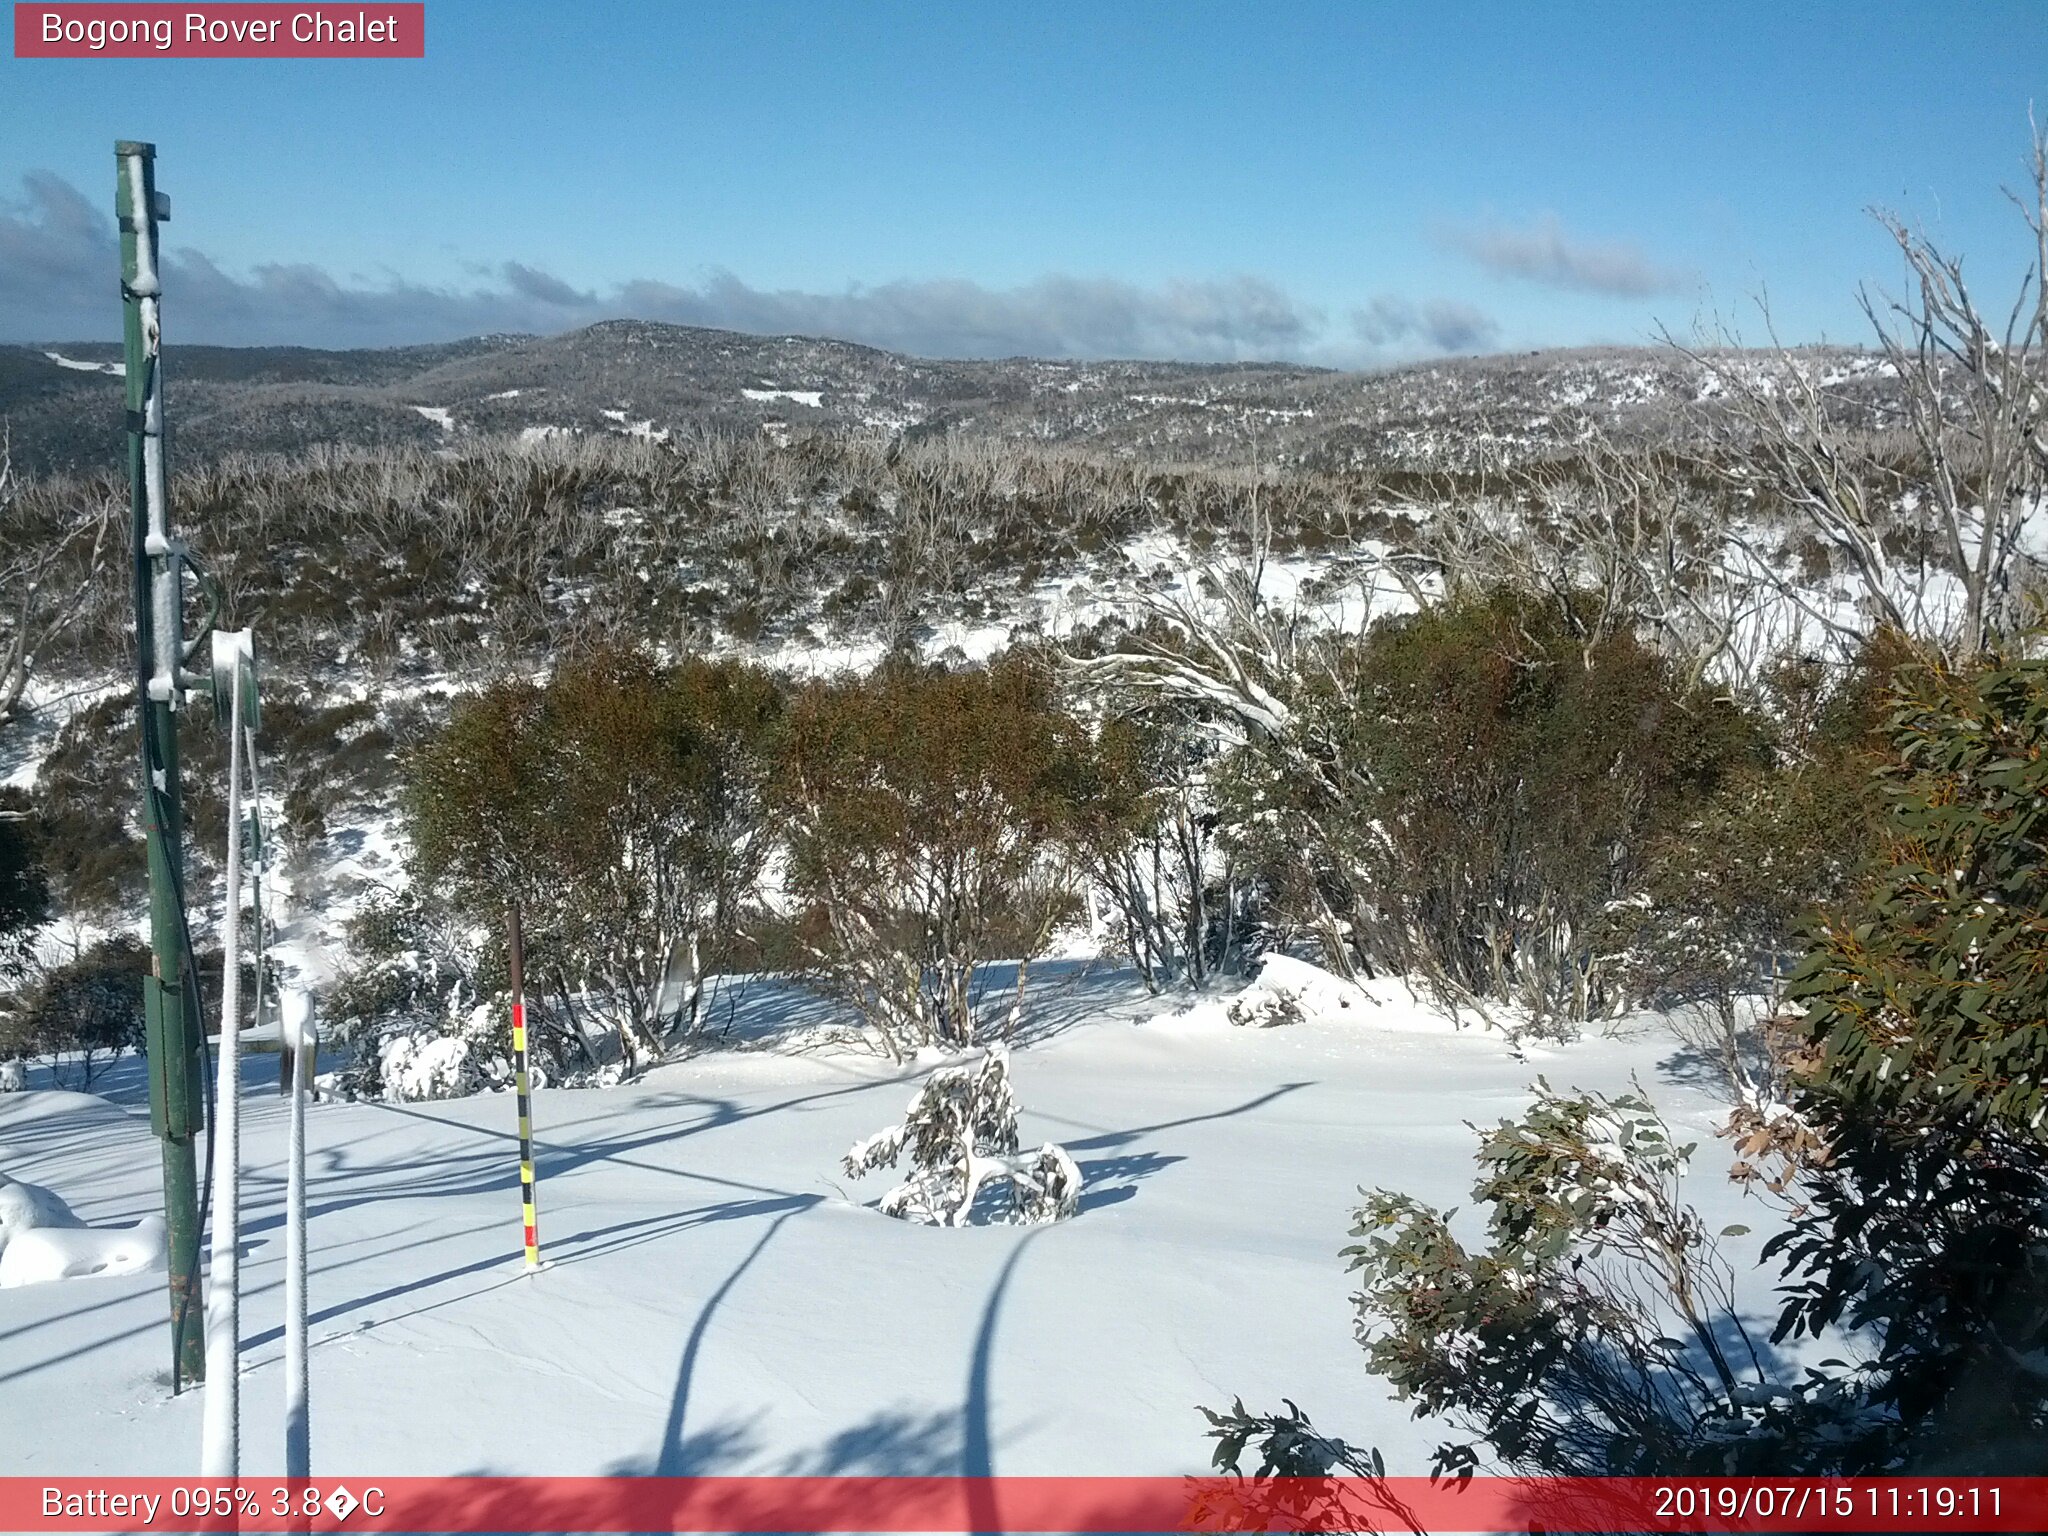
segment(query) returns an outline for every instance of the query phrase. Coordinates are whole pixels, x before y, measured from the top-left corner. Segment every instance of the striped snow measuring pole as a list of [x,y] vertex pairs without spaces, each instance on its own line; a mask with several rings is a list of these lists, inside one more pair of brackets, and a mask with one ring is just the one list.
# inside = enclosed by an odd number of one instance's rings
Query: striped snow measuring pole
[[519,906],[516,900],[508,905],[507,917],[513,1041],[518,1118],[524,1254],[527,1271],[537,1270],[540,1266],[537,1236],[534,1167],[533,1161],[529,1056],[523,988],[523,946]]

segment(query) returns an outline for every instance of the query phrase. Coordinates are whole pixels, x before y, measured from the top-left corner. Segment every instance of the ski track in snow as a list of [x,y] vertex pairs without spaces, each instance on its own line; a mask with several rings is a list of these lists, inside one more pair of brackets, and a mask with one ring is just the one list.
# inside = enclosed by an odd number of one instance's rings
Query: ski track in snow
[[[1422,1472],[1443,1427],[1412,1418],[1363,1367],[1340,1256],[1359,1185],[1396,1187],[1471,1219],[1472,1132],[1520,1108],[1533,1077],[1618,1092],[1637,1074],[1700,1158],[1687,1190],[1715,1230],[1738,1220],[1757,1230],[1723,1246],[1745,1272],[1772,1223],[1727,1181],[1714,1100],[1660,1067],[1677,1049],[1661,1029],[1511,1055],[1500,1036],[1454,1027],[1397,988],[1371,988],[1369,1005],[1290,1027],[1248,1030],[1226,1022],[1224,992],[1187,1007],[1142,993],[1127,972],[1045,964],[1015,1069],[1026,1140],[1063,1143],[1087,1179],[1080,1215],[1053,1227],[938,1230],[892,1221],[867,1208],[888,1178],[846,1181],[837,1164],[847,1146],[898,1118],[920,1074],[868,1055],[782,1049],[777,1031],[819,1016],[819,1004],[787,983],[755,984],[742,999],[737,1048],[711,1049],[611,1089],[540,1091],[535,1106],[543,1273],[522,1272],[513,1098],[504,1093],[420,1104],[318,1104],[308,1119],[314,1467],[384,1475],[509,1472],[1167,1474],[1205,1470],[1210,1447],[1196,1405],[1300,1403],[1326,1431],[1381,1448],[1395,1471]],[[197,1455],[200,1395],[167,1395],[164,1279],[155,1273],[0,1290],[0,1437],[15,1473],[185,1474]],[[92,1227],[128,1226],[160,1208],[158,1161],[137,1064],[126,1060],[98,1084],[107,1097],[40,1091],[0,1095],[0,1171],[53,1189]],[[261,1055],[244,1076],[244,1472],[280,1471],[283,1108]],[[1743,1275],[1752,1316],[1772,1309],[1767,1275]]]

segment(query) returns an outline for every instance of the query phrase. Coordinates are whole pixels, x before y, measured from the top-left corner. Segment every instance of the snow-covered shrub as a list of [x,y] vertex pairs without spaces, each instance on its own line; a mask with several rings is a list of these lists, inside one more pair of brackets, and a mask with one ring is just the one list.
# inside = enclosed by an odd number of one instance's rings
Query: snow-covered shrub
[[324,1003],[326,1041],[347,1057],[338,1083],[346,1097],[377,1098],[385,1091],[383,1070],[387,1052],[401,1041],[438,1030],[438,1025],[463,980],[463,969],[417,897],[408,894],[369,903],[349,921],[346,930],[348,962],[342,979]]
[[163,1216],[148,1214],[129,1227],[112,1229],[42,1226],[19,1234],[0,1254],[0,1289],[82,1277],[128,1275],[166,1268],[167,1230]]
[[[350,1084],[351,1096],[375,1096],[398,1102],[453,1098],[511,1085],[516,1071],[511,1044],[509,996],[497,992],[478,1002],[459,985],[436,1014],[414,1021],[410,1027],[390,1029],[375,1041],[375,1074],[363,1074]],[[531,1082],[536,1088],[556,1079],[559,1069],[548,1055],[531,1052]]]
[[1027,1223],[1049,1222],[1075,1214],[1082,1186],[1081,1174],[1064,1149],[1050,1142],[1030,1153],[1019,1153],[1018,1108],[1010,1079],[1008,1050],[996,1045],[979,1062],[938,1069],[929,1076],[909,1105],[904,1121],[858,1143],[846,1155],[842,1164],[850,1178],[897,1165],[907,1153],[910,1161],[909,1177],[882,1197],[879,1208],[887,1215],[931,1225],[960,1226],[968,1222],[984,1189],[1000,1194],[995,1219]]
[[1297,1024],[1309,1019],[1361,1013],[1373,1006],[1370,996],[1358,985],[1298,959],[1274,953],[1263,958],[1256,979],[1230,1003],[1225,1013],[1232,1024],[1263,1028]]
[[131,1274],[164,1267],[167,1231],[162,1216],[148,1215],[129,1229],[88,1229],[54,1191],[0,1175],[0,1288],[10,1288],[82,1276]]
[[0,1061],[0,1093],[22,1091],[25,1087],[26,1077],[23,1063],[18,1060]]
[[[459,929],[414,896],[369,905],[348,926],[352,968],[326,1003],[331,1039],[345,1057],[335,1084],[344,1098],[415,1100],[458,1097],[511,1083],[510,1001],[501,983],[468,947]],[[564,1031],[551,1028],[539,1010],[529,1007],[529,1044],[536,1081],[560,1080]]]

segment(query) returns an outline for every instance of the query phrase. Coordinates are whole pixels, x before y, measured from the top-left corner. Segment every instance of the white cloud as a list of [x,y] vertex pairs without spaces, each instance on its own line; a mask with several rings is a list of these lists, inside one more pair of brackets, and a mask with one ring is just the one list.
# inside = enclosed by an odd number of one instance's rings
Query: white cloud
[[1352,329],[1357,338],[1373,349],[1411,350],[1419,342],[1440,353],[1460,353],[1484,351],[1495,345],[1501,328],[1488,314],[1470,305],[1448,299],[1432,299],[1419,306],[1395,295],[1381,295],[1351,314]]
[[[559,332],[610,318],[627,317],[756,333],[823,336],[931,357],[1143,358],[1200,361],[1333,359],[1357,356],[1322,313],[1257,275],[1146,284],[1057,274],[1005,289],[961,279],[899,280],[827,292],[758,288],[723,270],[692,284],[642,278],[605,289],[579,289],[548,272],[513,260],[482,268],[466,285],[436,286],[395,279],[378,286],[343,280],[313,263],[269,263],[235,276],[198,251],[168,246],[163,260],[167,324],[179,339],[229,345],[379,346],[436,341],[489,333]],[[113,222],[60,177],[37,171],[24,177],[22,198],[0,202],[0,336],[23,341],[114,339],[120,321],[109,280],[117,258]],[[1352,326],[1374,354],[1462,351],[1489,344],[1497,329],[1487,315],[1441,298],[1417,307],[1390,296],[1373,301],[1368,324]]]
[[1685,274],[1656,262],[1633,244],[1582,239],[1569,234],[1555,214],[1544,214],[1524,225],[1493,223],[1475,226],[1448,226],[1438,233],[1440,243],[1464,253],[1490,271],[1558,288],[1618,297],[1642,297],[1674,291],[1685,284]]

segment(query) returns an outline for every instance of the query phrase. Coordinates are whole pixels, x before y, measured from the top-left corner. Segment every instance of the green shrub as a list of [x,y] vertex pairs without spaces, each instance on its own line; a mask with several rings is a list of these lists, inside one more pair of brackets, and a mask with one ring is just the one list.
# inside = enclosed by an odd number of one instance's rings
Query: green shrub
[[1794,1106],[1825,1149],[1801,1184],[1805,1213],[1768,1250],[1785,1256],[1792,1283],[1778,1333],[1815,1333],[1839,1325],[1870,1330],[1877,1340],[1875,1402],[1889,1414],[1858,1449],[1865,1466],[2011,1473],[2048,1471],[2048,1377],[2039,1366],[2048,1336],[2048,957],[2048,662],[1994,656],[1968,666],[1907,668],[1890,724],[1896,753],[1882,780],[1888,805],[1882,875],[1827,916],[1789,990],[1808,1057]]
[[1058,842],[1081,738],[1075,722],[1057,708],[1043,668],[1014,656],[987,668],[950,673],[894,658],[861,680],[812,684],[794,700],[776,799],[790,849],[790,891],[808,908],[803,931],[815,967],[876,1029],[894,1054],[928,1042],[973,1044],[988,1026],[975,977],[984,961],[1001,957],[1027,961],[1041,952],[1054,924],[1072,908],[1072,883]]
[[30,958],[35,935],[50,915],[50,890],[30,801],[25,791],[0,787],[0,982],[18,977]]
[[629,1061],[675,1021],[662,997],[665,977],[683,976],[680,1020],[695,1025],[705,967],[722,963],[742,905],[751,895],[768,848],[765,802],[782,705],[779,687],[768,674],[736,662],[689,660],[664,668],[634,649],[605,648],[564,664],[545,687],[519,682],[498,684],[460,705],[445,730],[410,757],[407,805],[420,885],[469,921],[496,933],[514,898],[526,909],[530,989],[566,1000],[576,992],[617,1031]]
[[69,1055],[80,1091],[89,1089],[103,1058],[114,1059],[127,1050],[142,1050],[144,1021],[143,982],[151,967],[151,954],[139,939],[122,936],[103,941],[76,959],[49,971],[21,997],[13,1012],[0,1015],[0,1058]]
[[[1503,590],[1376,625],[1363,639],[1337,643],[1301,686],[1295,728],[1301,753],[1243,753],[1233,787],[1234,814],[1295,921],[1320,934],[1339,961],[1418,974],[1465,996],[1521,1004],[1536,1020],[1579,1020],[1615,1011],[1630,1000],[1617,920],[1622,904],[1640,897],[1652,845],[1706,802],[1736,768],[1763,761],[1765,742],[1757,724],[1726,699],[1683,687],[1666,658],[1624,631],[1590,646],[1556,605]],[[1345,776],[1300,773],[1299,756],[1345,765]]]
[[1678,1033],[1724,1071],[1746,1125],[1758,1108],[1784,1102],[1785,1036],[1775,1024],[1786,979],[1804,949],[1810,924],[1823,905],[1842,900],[1863,881],[1878,850],[1882,808],[1874,777],[1887,747],[1883,715],[1897,672],[1914,654],[1901,638],[1881,633],[1839,677],[1814,662],[1787,661],[1768,679],[1767,755],[1731,766],[1711,795],[1650,844],[1641,904],[1626,914],[1631,990],[1643,1000],[1671,1011]]

